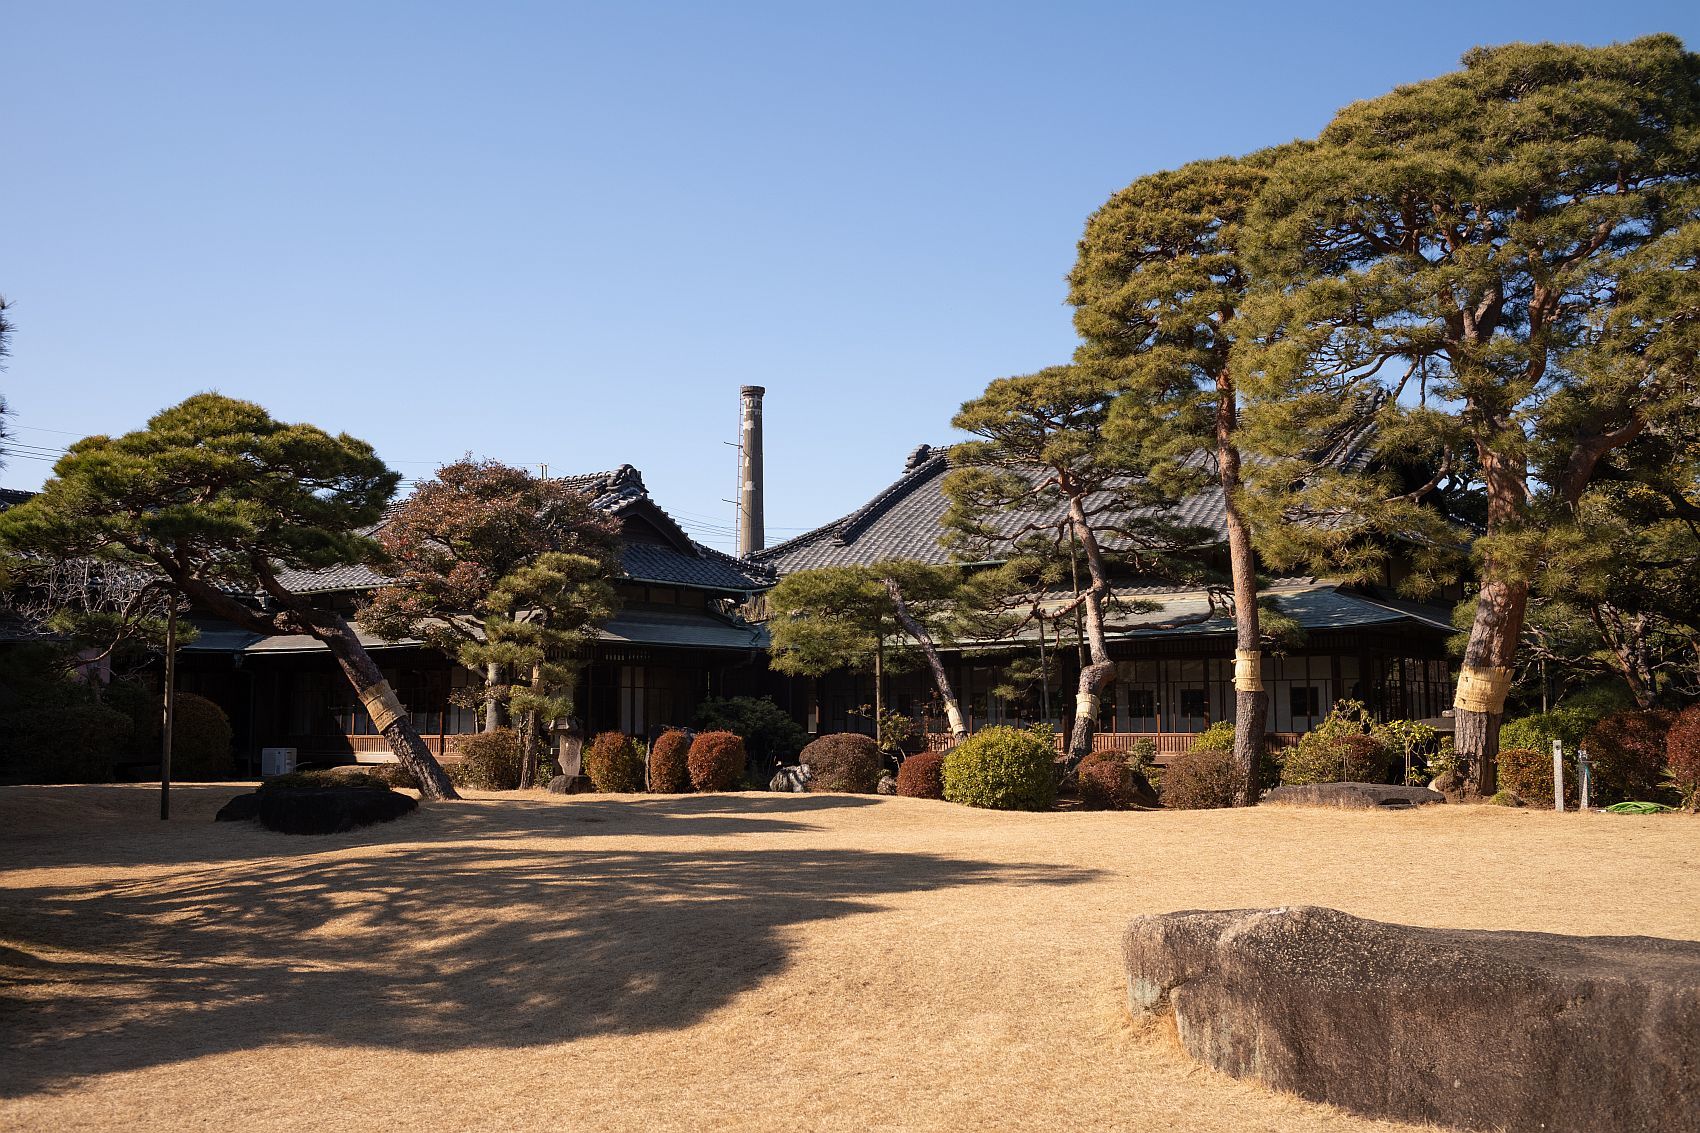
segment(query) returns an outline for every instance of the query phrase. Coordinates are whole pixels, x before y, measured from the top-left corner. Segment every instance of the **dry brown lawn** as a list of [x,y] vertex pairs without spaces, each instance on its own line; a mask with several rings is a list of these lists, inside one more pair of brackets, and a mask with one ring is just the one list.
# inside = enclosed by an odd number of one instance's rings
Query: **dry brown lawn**
[[1584,816],[1445,806],[1404,813],[1262,810],[1125,814],[994,814],[923,801],[845,796],[484,796],[353,834],[307,839],[209,820],[235,787],[180,788],[171,824],[157,821],[154,793],[138,786],[0,789],[0,1128],[8,1130],[973,1130],[1398,1130],[1223,1077],[1190,1064],[1161,1026],[1135,1025],[1124,1016],[1117,936],[1130,916],[1148,912],[1311,903],[1404,923],[1700,939],[1700,826],[1691,817]]

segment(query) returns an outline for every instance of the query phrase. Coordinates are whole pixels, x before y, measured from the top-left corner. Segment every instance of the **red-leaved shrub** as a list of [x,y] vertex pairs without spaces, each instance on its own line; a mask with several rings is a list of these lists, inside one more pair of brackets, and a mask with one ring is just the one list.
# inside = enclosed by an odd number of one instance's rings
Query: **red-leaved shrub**
[[1594,800],[1601,803],[1631,800],[1648,800],[1661,790],[1666,762],[1666,738],[1673,721],[1673,713],[1663,710],[1628,710],[1608,716],[1595,725],[1584,738],[1583,744],[1593,764]]
[[1685,808],[1692,810],[1700,809],[1700,705],[1694,705],[1682,711],[1672,724],[1666,738],[1667,773],[1682,797]]
[[598,792],[609,793],[628,793],[644,791],[644,765],[631,738],[619,732],[610,731],[598,734],[584,751],[583,764],[585,772]]
[[1164,806],[1179,809],[1206,809],[1232,806],[1239,791],[1240,777],[1231,752],[1208,750],[1194,750],[1176,757],[1164,768],[1160,786],[1161,801]]
[[[1553,769],[1551,753],[1531,748],[1514,747],[1501,749],[1496,758],[1499,786],[1513,793],[1529,804],[1539,807],[1549,806],[1553,796]],[[1573,805],[1577,799],[1577,783],[1573,768],[1567,761],[1565,779],[1565,796],[1567,805]]]
[[1107,751],[1089,754],[1077,768],[1078,791],[1084,810],[1126,810],[1154,804],[1156,800],[1143,776],[1135,772],[1127,762],[1126,752]]
[[939,753],[926,752],[908,756],[900,766],[897,775],[896,794],[907,797],[943,800],[943,768],[944,756]]
[[805,746],[798,757],[799,762],[808,766],[812,775],[808,790],[813,791],[872,793],[876,791],[883,763],[878,744],[870,737],[855,733],[839,733],[822,736]]
[[747,758],[743,740],[733,733],[722,731],[700,732],[691,743],[687,758],[690,781],[697,791],[708,792],[730,790],[740,785],[744,774]]
[[650,748],[648,762],[649,792],[654,793],[685,793],[691,789],[690,773],[687,760],[692,737],[683,730],[669,729],[656,738]]

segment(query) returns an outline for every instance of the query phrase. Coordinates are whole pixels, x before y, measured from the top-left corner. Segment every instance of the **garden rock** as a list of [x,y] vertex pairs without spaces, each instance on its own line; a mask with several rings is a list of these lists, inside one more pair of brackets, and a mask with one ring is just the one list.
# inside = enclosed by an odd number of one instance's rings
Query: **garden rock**
[[353,787],[268,787],[258,792],[258,819],[268,829],[291,834],[323,834],[341,832],[376,823],[390,821],[418,808],[416,798],[390,790]]
[[546,789],[549,793],[568,795],[588,792],[592,789],[586,776],[557,775],[549,780]]
[[259,796],[256,791],[235,796],[224,805],[214,816],[214,821],[248,821],[259,817]]
[[769,783],[769,791],[791,793],[805,793],[812,778],[812,772],[806,763],[792,766],[782,766],[778,768]]
[[888,771],[882,771],[876,787],[876,794],[895,796],[897,792],[897,781],[895,776]]
[[1447,802],[1447,796],[1424,787],[1410,787],[1348,782],[1278,786],[1265,793],[1261,800],[1262,804],[1317,806],[1351,809],[1400,809]]
[[1649,1130],[1700,1133],[1700,943],[1641,937],[1576,937],[1520,932],[1427,929],[1363,920],[1328,908],[1182,912],[1134,919],[1123,941],[1130,1007],[1136,1015],[1172,1011],[1181,1045],[1194,1057],[1219,1071],[1369,1115],[1479,1129],[1543,1130],[1547,1133],[1611,1133]]

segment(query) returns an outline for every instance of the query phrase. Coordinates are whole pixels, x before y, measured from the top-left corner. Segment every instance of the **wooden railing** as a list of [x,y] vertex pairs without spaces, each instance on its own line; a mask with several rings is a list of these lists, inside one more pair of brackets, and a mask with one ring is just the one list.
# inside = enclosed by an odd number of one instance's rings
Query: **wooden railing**
[[[1124,733],[1099,731],[1092,735],[1092,751],[1122,751],[1131,749],[1138,740],[1149,740],[1155,746],[1157,762],[1164,763],[1189,750],[1199,733],[1170,733],[1146,732]],[[1273,750],[1295,746],[1301,737],[1301,733],[1273,732],[1266,734],[1266,742]],[[926,737],[928,751],[944,751],[954,745],[951,733],[930,732]],[[1068,738],[1066,734],[1057,731],[1053,737],[1055,748],[1060,753],[1065,750]]]

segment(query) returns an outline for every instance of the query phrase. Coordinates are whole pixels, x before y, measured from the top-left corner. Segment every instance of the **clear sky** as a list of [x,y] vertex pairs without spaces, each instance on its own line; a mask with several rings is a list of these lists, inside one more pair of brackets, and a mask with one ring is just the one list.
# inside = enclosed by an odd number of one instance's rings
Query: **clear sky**
[[730,549],[738,386],[765,384],[769,541],[837,518],[894,478],[914,444],[949,440],[952,411],[991,379],[1066,359],[1074,344],[1063,285],[1085,217],[1115,189],[1149,171],[1314,134],[1340,105],[1449,70],[1472,44],[1548,39],[1598,44],[1669,30],[1700,46],[1700,4],[1671,2],[1419,3],[670,4],[262,2],[172,3],[2,0],[0,21],[0,291],[14,302],[14,354],[0,380],[20,440],[0,484],[36,488],[51,466],[38,456],[86,433],[135,429],[155,410],[206,388],[259,401],[278,415],[361,436],[411,479],[466,452],[568,472],[638,465],[658,500],[712,545]]

